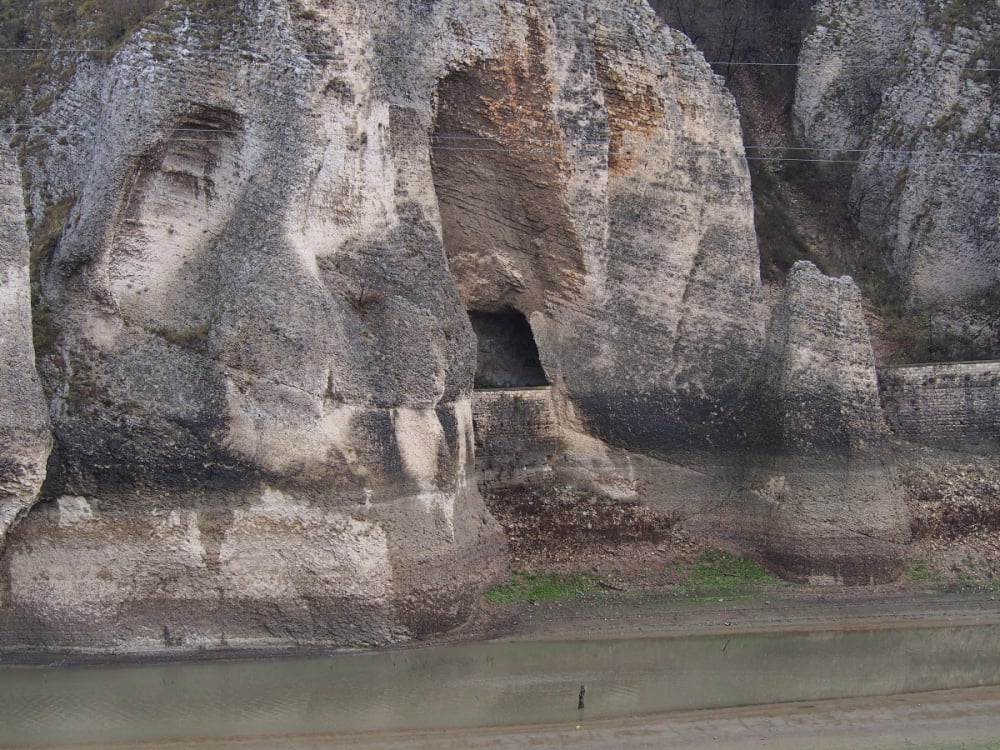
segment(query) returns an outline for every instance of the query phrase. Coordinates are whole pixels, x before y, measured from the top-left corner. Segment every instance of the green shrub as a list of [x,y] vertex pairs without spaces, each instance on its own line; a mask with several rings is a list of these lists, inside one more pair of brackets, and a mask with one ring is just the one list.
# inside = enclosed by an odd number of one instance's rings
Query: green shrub
[[943,581],[943,577],[940,572],[931,569],[925,561],[919,558],[910,558],[906,562],[903,572],[903,578],[911,582],[924,583],[939,583]]
[[772,574],[756,562],[715,548],[711,548],[704,551],[688,571],[686,579],[677,591],[683,595],[713,598],[729,598],[743,596],[751,593],[759,587],[777,585],[781,582]]
[[62,235],[71,211],[77,200],[77,196],[69,195],[46,207],[40,220],[32,226],[29,259],[30,284],[32,315],[32,332],[36,358],[52,350],[59,333],[50,309],[41,292],[41,282],[42,268],[56,247]]
[[36,360],[42,355],[51,352],[58,338],[59,332],[48,304],[43,301],[37,301],[32,307],[32,337]]
[[[789,214],[779,182],[779,178],[774,175],[767,164],[762,162],[751,162],[750,168],[754,197],[755,226],[760,254],[761,275],[764,279],[783,280],[797,260],[805,259],[813,262],[822,269],[824,262],[812,252],[808,242],[802,236],[794,218]],[[793,164],[789,163],[783,171],[790,172]]]
[[523,601],[537,601],[581,596],[597,588],[596,579],[592,576],[582,573],[561,574],[553,573],[536,573],[524,571],[513,571],[508,582],[495,586],[486,591],[484,595],[488,602],[499,604]]

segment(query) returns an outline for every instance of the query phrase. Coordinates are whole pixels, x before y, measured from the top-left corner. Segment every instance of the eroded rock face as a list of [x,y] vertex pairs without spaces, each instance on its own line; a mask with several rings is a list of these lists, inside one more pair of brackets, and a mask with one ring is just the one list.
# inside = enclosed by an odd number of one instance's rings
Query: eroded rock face
[[892,482],[887,445],[888,430],[880,404],[874,359],[864,318],[860,291],[849,277],[827,278],[810,263],[800,260],[793,268],[782,297],[773,314],[756,387],[759,411],[756,448],[748,454],[751,470],[747,488],[752,510],[748,526],[766,558],[787,576],[799,578],[827,577],[852,583],[892,579],[902,570],[903,546],[909,540],[906,513],[901,494]]
[[[108,64],[85,68],[47,115],[54,131],[70,125],[90,135],[81,163],[67,170],[68,151],[28,165],[33,206],[41,193],[79,195],[57,248],[44,264],[44,290],[60,335],[39,366],[51,390],[58,451],[44,500],[11,537],[4,554],[10,595],[3,614],[14,643],[131,650],[172,646],[375,645],[447,629],[465,621],[480,591],[506,567],[503,537],[466,475],[474,456],[470,397],[475,360],[473,335],[443,253],[426,141],[413,141],[429,121],[433,89],[460,48],[407,65],[377,36],[389,17],[408,25],[411,13],[380,5],[339,4],[300,18],[284,3],[243,4],[236,19],[197,17],[170,5],[156,21],[171,33],[141,32]],[[413,10],[416,27],[446,22]]]
[[[733,102],[687,39],[658,25],[647,8],[594,10],[565,2],[551,21],[518,21],[519,51],[445,78],[436,90],[434,175],[450,266],[466,308],[478,313],[520,312],[529,320],[548,379],[571,401],[586,431],[625,449],[688,453],[734,443],[730,414],[762,345],[764,320],[748,181]],[[541,48],[554,61],[549,68],[537,67]]]
[[991,157],[1000,141],[1000,121],[995,70],[1000,28],[1000,12],[994,2],[915,3],[893,0],[886,2],[818,2],[814,8],[815,28],[803,42],[794,111],[805,143],[859,164],[854,167],[850,198],[856,219],[869,241],[885,249],[885,258],[904,286],[915,316],[925,316],[930,354],[948,358],[995,358],[1000,356],[1000,277],[1000,229],[995,219],[1000,211],[996,159]]
[[15,157],[6,147],[0,146],[0,382],[4,391],[0,403],[0,549],[10,528],[34,503],[45,477],[45,468],[52,442],[46,404],[34,364],[30,294],[28,237],[25,226],[21,185]]
[[[37,126],[46,133],[73,130],[76,149],[51,148],[26,163],[30,210],[39,219],[54,198],[77,197],[57,247],[42,263],[43,289],[59,335],[38,361],[50,394],[57,449],[42,501],[13,532],[3,553],[7,603],[0,612],[10,645],[130,650],[168,647],[380,644],[449,628],[466,620],[481,589],[500,575],[506,562],[502,536],[471,481],[476,341],[468,314],[528,323],[558,423],[556,469],[627,496],[648,477],[659,499],[741,529],[760,511],[744,492],[759,477],[754,440],[766,456],[828,446],[820,434],[791,428],[799,410],[819,423],[859,393],[867,399],[865,362],[838,387],[825,359],[805,382],[781,373],[796,351],[815,350],[834,362],[842,328],[851,347],[863,333],[860,316],[837,317],[821,342],[806,340],[813,307],[795,302],[766,340],[749,186],[733,101],[686,38],[662,26],[644,4],[551,0],[527,3],[306,2],[259,0],[240,4],[233,18],[198,16],[171,4],[108,62],[85,65]],[[871,510],[850,487],[829,502],[801,480],[794,502],[822,504],[823,524]],[[806,562],[792,569],[830,568],[802,529],[821,511],[782,513]],[[792,293],[795,300],[825,299],[830,290],[819,281]],[[876,579],[892,575],[879,559],[858,565]],[[853,423],[846,439],[853,457],[865,432]],[[764,419],[776,402],[788,418],[778,426]],[[766,465],[767,477],[810,470]],[[767,547],[763,531],[744,545],[751,551]],[[502,361],[494,369],[522,374],[516,363]],[[843,485],[840,468],[826,478]]]

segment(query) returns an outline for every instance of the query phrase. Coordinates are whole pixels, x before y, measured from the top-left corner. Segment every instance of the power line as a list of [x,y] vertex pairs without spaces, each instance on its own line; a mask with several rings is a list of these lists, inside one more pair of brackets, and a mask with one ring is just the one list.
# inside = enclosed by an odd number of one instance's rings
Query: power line
[[[706,158],[724,160],[742,158],[749,162],[837,164],[867,167],[929,168],[970,169],[991,169],[1000,168],[1000,161],[991,162],[971,163],[965,161],[887,160],[870,161],[861,159],[834,159],[728,154],[704,151],[688,151],[682,155],[693,159]],[[532,144],[522,148],[503,148],[448,146],[436,145],[426,142],[408,141],[396,142],[390,141],[386,147],[415,147],[422,146],[431,152],[466,154],[500,154],[527,157],[540,153],[555,154],[555,148],[542,144]],[[569,144],[564,145],[576,146],[576,154],[582,156],[635,157],[641,155],[627,149],[597,148],[588,149],[587,145],[602,146],[607,144]],[[158,142],[155,146],[163,146],[172,143],[193,143],[204,144],[218,141],[187,138],[167,138]],[[335,149],[326,149],[326,153],[348,154],[360,152],[360,147],[344,147]],[[131,158],[141,158],[149,155],[149,151],[128,153]],[[948,152],[935,152],[928,156],[959,156]],[[996,157],[1000,154],[988,154],[990,158]]]
[[[795,62],[784,63],[776,62],[748,62],[726,61],[706,61],[708,65],[729,66],[774,67],[806,67],[811,65],[807,63]],[[837,67],[841,69],[882,70],[892,66],[872,64],[841,64]],[[992,67],[962,66],[958,68],[949,68],[953,70],[983,72],[1000,72],[1000,68]]]
[[63,53],[102,53],[112,51],[107,48],[49,48],[39,47],[35,48],[19,47],[0,47],[0,52],[49,52],[58,54]]
[[881,161],[872,162],[863,160],[835,159],[813,159],[782,157],[778,158],[766,157],[753,157],[747,156],[746,161],[789,162],[838,164],[852,164],[868,166],[911,167],[915,166],[926,167],[945,167],[974,169],[981,168],[1000,168],[1000,162],[995,163],[973,164],[961,162]]
[[[734,61],[719,60],[705,62],[711,66],[790,68],[808,67],[813,64],[799,62],[743,61]],[[102,54],[116,51],[109,48],[56,48],[34,47],[13,47],[9,48],[0,48],[0,52],[48,52],[56,54],[75,54],[79,53]],[[341,54],[301,51],[294,56],[313,62],[310,58],[326,62],[347,62],[352,59]],[[371,56],[371,60],[409,60],[423,53],[419,51],[407,54],[376,54]],[[883,64],[841,64],[837,65],[840,69],[861,70],[884,70],[887,66]],[[950,70],[986,73],[1000,72],[1000,67],[961,66]],[[222,48],[227,52],[255,52],[248,48]],[[597,62],[596,57],[577,58],[582,62]]]
[[[746,155],[746,160],[753,161],[857,164],[874,164],[895,166],[924,164],[940,166],[955,165],[955,162],[898,161],[881,160],[874,162],[861,158],[865,156],[914,156],[959,159],[1000,159],[1000,152],[971,152],[936,150],[872,149],[852,149],[833,147],[795,147],[746,145],[743,150],[747,152],[774,151],[776,155]],[[609,143],[608,139],[593,139],[573,140],[517,138],[448,134],[423,137],[407,137],[389,138],[387,146],[424,146],[433,151],[478,152],[515,154],[527,151],[551,151],[555,148],[586,150],[590,147],[598,147],[602,153]],[[169,136],[158,141],[156,145],[171,143],[203,143],[222,142],[221,138],[205,137]],[[245,134],[243,130],[199,128],[176,128],[171,132],[202,133],[206,136]],[[855,154],[858,159],[810,158],[780,155],[785,152]],[[499,148],[487,144],[516,144],[527,148]],[[31,136],[50,140],[56,137],[53,133],[42,134],[36,133]],[[360,147],[345,147],[334,151],[345,153],[357,151]],[[450,142],[470,141],[478,144],[469,146],[454,145]],[[698,155],[712,155],[717,153],[703,150]],[[729,155],[717,154],[721,158],[729,158]],[[15,126],[29,126],[24,123],[16,123]],[[49,129],[57,126],[42,126]],[[963,164],[972,167],[979,165]]]
[[[455,133],[428,133],[424,136],[405,135],[401,137],[390,137],[390,142],[395,144],[406,143],[422,144],[431,141],[487,141],[493,143],[512,143],[538,145],[562,145],[566,146],[601,145],[608,143],[608,138],[574,139],[517,138],[502,136],[478,135]],[[746,144],[743,149],[749,151],[808,152],[822,152],[868,154],[892,154],[936,156],[1000,158],[1000,152],[960,151],[939,150],[935,151],[904,149],[875,149],[834,146],[825,147],[769,145],[758,145]],[[206,127],[184,127],[172,128],[171,132],[233,135],[246,134],[244,130]],[[59,130],[63,126],[16,122],[7,126],[47,130]],[[196,138],[170,138],[170,140],[186,140],[202,142],[208,139]],[[35,137],[52,138],[53,134],[43,134],[34,133]]]
[[854,149],[841,147],[797,147],[775,146],[758,146],[746,145],[745,150],[768,150],[798,152],[824,152],[870,154],[907,154],[942,155],[976,157],[1000,158],[1000,152],[971,152],[935,151],[892,149],[870,149],[858,148]]

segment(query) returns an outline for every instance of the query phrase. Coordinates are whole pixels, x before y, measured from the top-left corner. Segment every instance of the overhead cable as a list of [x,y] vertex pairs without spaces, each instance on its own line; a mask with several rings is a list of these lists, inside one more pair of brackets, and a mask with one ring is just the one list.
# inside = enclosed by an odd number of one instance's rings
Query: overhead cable
[[[110,48],[20,47],[0,47],[0,52],[46,52],[56,54],[103,54],[116,51]],[[795,68],[812,66],[812,63],[793,62],[712,60],[705,63],[712,66]],[[305,50],[296,55],[307,59],[312,58],[327,62],[346,62],[351,59],[339,53],[316,52]],[[407,54],[376,54],[370,57],[374,60],[410,60],[423,53],[417,51]],[[836,64],[839,69],[864,70],[884,70],[887,66],[883,64],[846,64],[841,62]],[[951,70],[985,73],[1000,72],[1000,67],[960,66]],[[225,51],[249,53],[255,51],[248,48],[224,48]],[[580,62],[595,62],[596,58],[586,57]]]
[[[392,145],[429,144],[430,148],[441,150],[487,150],[478,146],[462,147],[451,145],[453,141],[484,142],[494,144],[520,144],[543,147],[559,146],[575,148],[592,145],[601,146],[608,144],[608,138],[576,139],[516,138],[500,136],[461,134],[428,134],[424,136],[408,135],[389,137],[388,143]],[[810,147],[756,145],[748,144],[743,146],[744,151],[763,152],[777,152],[854,154],[862,156],[871,155],[910,155],[979,158],[1000,158],[1000,152],[907,149],[886,149],[852,148],[836,146]],[[169,129],[173,133],[200,133],[206,136],[245,134],[245,130],[213,128],[209,127],[199,128],[181,127]],[[36,125],[29,123],[10,123],[8,127],[47,130],[61,130],[59,125]],[[214,140],[210,138],[180,137],[169,136],[161,141],[201,143]],[[30,137],[55,138],[54,133],[33,133]],[[747,158],[774,160],[777,156],[760,155]],[[435,144],[438,140],[444,144]],[[516,149],[504,149],[512,152]]]

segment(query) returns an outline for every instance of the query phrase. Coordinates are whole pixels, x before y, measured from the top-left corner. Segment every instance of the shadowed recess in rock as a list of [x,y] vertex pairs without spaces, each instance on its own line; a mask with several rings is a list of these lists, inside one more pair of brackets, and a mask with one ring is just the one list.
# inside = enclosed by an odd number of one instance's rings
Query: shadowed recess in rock
[[470,319],[477,338],[477,363],[475,384],[477,388],[504,388],[549,385],[530,326],[524,316],[517,311],[495,314],[470,312]]
[[447,257],[466,309],[498,313],[515,308],[526,314],[577,298],[584,271],[582,251],[566,202],[566,156],[551,105],[552,93],[541,40],[532,34],[525,57],[512,51],[501,59],[487,61],[449,75],[437,86],[432,167]]

